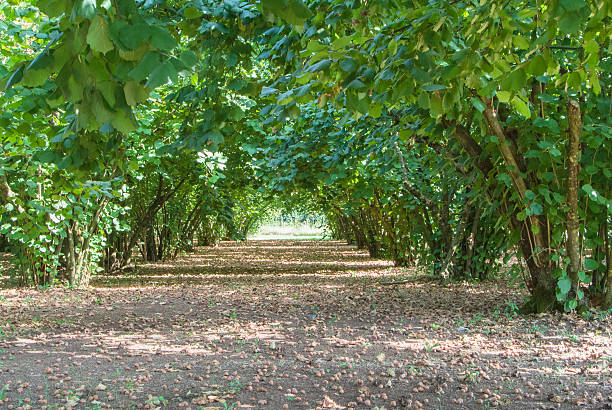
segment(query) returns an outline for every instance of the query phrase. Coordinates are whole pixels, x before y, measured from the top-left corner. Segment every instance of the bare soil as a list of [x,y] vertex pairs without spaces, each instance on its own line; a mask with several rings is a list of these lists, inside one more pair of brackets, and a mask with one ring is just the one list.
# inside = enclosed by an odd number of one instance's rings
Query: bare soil
[[[453,409],[494,407],[511,408],[612,408],[612,336],[610,316],[597,313],[588,321],[572,315],[517,316],[516,309],[526,295],[501,283],[439,285],[417,271],[392,267],[388,261],[370,259],[366,253],[333,241],[251,241],[242,243],[225,243],[215,248],[202,248],[175,261],[141,265],[122,275],[98,277],[91,289],[0,289],[0,409],[76,408],[180,408],[203,409],[248,408],[430,408]],[[395,287],[378,284],[411,276],[416,280]]]

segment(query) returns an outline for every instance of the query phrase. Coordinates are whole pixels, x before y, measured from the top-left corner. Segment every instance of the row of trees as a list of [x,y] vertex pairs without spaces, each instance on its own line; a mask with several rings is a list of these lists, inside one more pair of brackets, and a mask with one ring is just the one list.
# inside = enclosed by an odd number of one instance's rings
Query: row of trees
[[[587,288],[593,299],[604,297],[606,306],[612,305],[610,167],[612,90],[610,46],[612,6],[604,1],[567,0],[542,3],[527,1],[466,3],[432,2],[399,5],[391,1],[362,4],[339,2],[313,4],[314,17],[306,21],[300,34],[282,28],[271,34],[273,45],[264,54],[283,63],[273,87],[276,100],[269,112],[281,116],[315,97],[319,108],[330,102],[345,111],[342,122],[370,117],[369,133],[360,131],[360,124],[348,126],[348,134],[362,137],[384,131],[384,146],[377,146],[372,139],[364,141],[373,148],[367,157],[396,154],[396,187],[376,197],[381,185],[366,172],[364,179],[375,192],[347,214],[356,237],[386,237],[386,251],[403,258],[394,241],[407,250],[412,242],[427,248],[429,256],[438,260],[440,275],[447,275],[447,260],[454,260],[459,245],[472,255],[467,237],[477,225],[486,229],[490,256],[511,245],[517,247],[529,272],[526,281],[532,295],[528,310],[543,311],[562,305],[568,310],[579,306]],[[418,204],[421,213],[408,218],[390,207],[400,204],[390,193],[403,194]],[[443,235],[442,245],[426,239],[427,229],[422,229],[422,239],[417,239],[419,229],[406,229],[415,240],[403,238],[405,225],[428,227],[428,223]],[[421,179],[412,158],[427,162]],[[343,175],[343,164],[333,170],[332,175]],[[410,222],[393,225],[393,217]],[[510,241],[495,240],[500,234]],[[375,225],[386,232],[376,232]]]
[[612,115],[611,4],[602,0],[448,2],[436,1],[405,3],[383,0],[365,3],[339,0],[264,0],[255,3],[233,1],[41,0],[30,6],[1,0],[2,85],[0,125],[3,129],[0,188],[3,204],[1,233],[9,238],[25,280],[43,284],[63,271],[73,284],[85,284],[95,266],[124,267],[137,248],[148,261],[171,256],[192,246],[194,237],[207,244],[222,236],[244,237],[275,194],[302,198],[326,212],[333,234],[401,265],[425,264],[442,279],[482,279],[499,270],[511,254],[520,255],[531,297],[526,310],[572,309],[599,299],[612,307],[611,185]]

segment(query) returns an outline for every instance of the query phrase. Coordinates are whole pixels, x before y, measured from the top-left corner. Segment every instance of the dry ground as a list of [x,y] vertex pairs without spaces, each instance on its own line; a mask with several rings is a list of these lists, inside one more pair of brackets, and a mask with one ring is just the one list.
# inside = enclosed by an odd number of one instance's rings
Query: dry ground
[[193,409],[256,408],[457,408],[612,408],[611,318],[602,314],[589,321],[566,315],[517,316],[515,311],[525,295],[497,283],[439,286],[424,279],[398,286],[380,286],[377,281],[397,279],[415,272],[391,267],[389,262],[369,259],[365,252],[331,241],[254,241],[243,243],[224,243],[218,248],[202,248],[173,262],[142,265],[126,275],[100,277],[90,290],[0,289],[0,408],[189,408]]

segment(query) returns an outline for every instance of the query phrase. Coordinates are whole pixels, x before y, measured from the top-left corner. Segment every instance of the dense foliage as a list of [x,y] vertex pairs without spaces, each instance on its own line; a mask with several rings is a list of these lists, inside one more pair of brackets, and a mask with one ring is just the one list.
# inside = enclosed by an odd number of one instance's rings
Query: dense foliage
[[442,280],[481,280],[503,271],[514,254],[521,261],[512,268],[532,293],[526,310],[576,309],[601,303],[612,307],[612,58],[612,4],[602,0],[448,2],[432,0],[425,2],[301,0],[224,1],[48,0],[25,2],[1,0],[0,9],[2,140],[0,163],[1,246],[11,248],[23,283],[47,284],[62,279],[81,286],[99,269],[121,269],[129,264],[137,250],[145,260],[169,259],[199,243],[211,245],[222,238],[243,239],[272,208],[300,206],[325,212],[333,235],[404,266],[423,265]]

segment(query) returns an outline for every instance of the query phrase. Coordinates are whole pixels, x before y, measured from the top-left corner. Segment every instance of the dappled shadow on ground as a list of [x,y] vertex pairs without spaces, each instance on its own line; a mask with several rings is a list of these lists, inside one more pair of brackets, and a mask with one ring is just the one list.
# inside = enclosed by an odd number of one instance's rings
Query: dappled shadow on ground
[[[569,407],[603,408],[612,403],[609,360],[612,349],[609,318],[587,321],[564,315],[515,316],[515,308],[525,295],[500,284],[456,284],[445,287],[423,280],[393,287],[379,285],[378,280],[405,277],[413,272],[391,267],[387,261],[370,261],[364,253],[336,242],[229,244],[213,249],[199,248],[195,254],[183,257],[175,264],[153,264],[138,267],[134,276],[101,278],[96,287],[86,290],[1,290],[0,385],[7,406],[28,403],[35,408],[50,404],[119,408],[142,405],[194,408],[231,406],[258,408],[374,407],[477,408],[496,405],[511,408],[546,408]],[[141,278],[154,281],[140,285]]]
[[271,282],[283,282],[287,284],[316,281],[334,282],[346,278],[367,277],[365,278],[379,277],[386,270],[386,275],[397,275],[399,271],[391,269],[393,265],[390,261],[370,259],[366,251],[356,249],[338,241],[248,241],[239,243],[233,242],[224,242],[218,247],[198,247],[194,253],[181,256],[175,260],[155,263],[139,264],[125,272],[118,272],[111,275],[101,275],[96,280],[97,284],[109,286],[150,285],[192,283],[209,283],[230,282],[234,284],[243,282],[265,284]]

